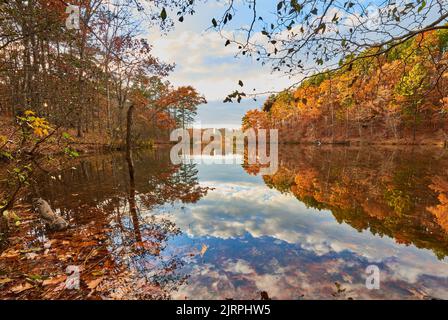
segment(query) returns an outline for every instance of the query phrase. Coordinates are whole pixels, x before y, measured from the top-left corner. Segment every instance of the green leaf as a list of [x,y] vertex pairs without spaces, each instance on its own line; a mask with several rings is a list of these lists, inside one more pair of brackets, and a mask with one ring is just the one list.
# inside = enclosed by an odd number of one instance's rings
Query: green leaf
[[419,14],[424,8],[425,8],[427,3],[425,2],[427,1],[423,0],[421,5],[418,9]]
[[213,18],[212,21],[213,26],[216,28],[218,24],[215,18]]
[[244,85],[244,84],[240,79],[238,83],[239,85],[239,86],[243,87]]

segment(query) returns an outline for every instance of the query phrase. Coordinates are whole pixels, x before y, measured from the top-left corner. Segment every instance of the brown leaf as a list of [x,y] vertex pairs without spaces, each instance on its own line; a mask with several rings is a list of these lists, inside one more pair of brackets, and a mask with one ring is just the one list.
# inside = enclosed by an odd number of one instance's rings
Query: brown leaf
[[4,279],[0,279],[0,285],[8,283],[13,281],[12,279],[8,278],[2,278]]
[[206,246],[208,245],[202,244],[202,247],[200,253],[201,257],[203,257],[208,249],[210,247]]
[[83,242],[78,245],[80,247],[89,247],[97,245],[98,243],[94,241],[89,241],[87,242]]
[[67,276],[63,275],[58,277],[49,279],[43,281],[43,286],[54,285],[58,284],[66,280],[67,278]]
[[3,258],[14,258],[19,256],[20,254],[21,253],[17,250],[10,250],[3,252],[1,256],[0,257]]
[[12,288],[11,289],[12,292],[17,294],[30,289],[34,287],[29,283],[24,283],[26,284],[22,284],[15,286]]
[[87,282],[87,285],[89,289],[94,290],[101,282],[104,278],[105,277],[100,277],[100,278],[93,280],[89,282]]

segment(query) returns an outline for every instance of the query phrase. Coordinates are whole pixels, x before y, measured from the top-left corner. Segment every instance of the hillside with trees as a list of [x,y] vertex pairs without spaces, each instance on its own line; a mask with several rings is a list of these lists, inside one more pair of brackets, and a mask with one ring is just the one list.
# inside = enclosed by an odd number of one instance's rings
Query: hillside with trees
[[377,55],[380,48],[367,50],[355,57],[348,58],[349,64],[342,62],[340,67],[330,71],[325,71],[305,79],[296,89],[289,89],[268,98],[260,110],[250,110],[243,119],[243,128],[275,128],[280,130],[280,142],[363,143],[417,144],[446,144],[448,137],[448,31],[444,30],[426,32],[391,48],[386,53]]

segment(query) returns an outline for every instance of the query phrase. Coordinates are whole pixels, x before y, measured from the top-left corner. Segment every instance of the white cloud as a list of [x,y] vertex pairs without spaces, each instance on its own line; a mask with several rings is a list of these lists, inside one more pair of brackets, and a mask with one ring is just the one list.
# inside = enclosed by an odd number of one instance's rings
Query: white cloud
[[154,54],[169,62],[176,63],[176,69],[169,78],[174,84],[179,85],[191,84],[204,94],[208,100],[222,100],[235,89],[240,89],[237,84],[239,79],[245,83],[245,90],[257,89],[258,91],[281,90],[288,86],[292,81],[284,77],[279,78],[279,74],[271,74],[271,69],[267,66],[263,66],[249,57],[235,57],[236,51],[231,46],[225,47],[224,41],[218,33],[212,31],[199,33],[187,30],[182,30],[154,40]]

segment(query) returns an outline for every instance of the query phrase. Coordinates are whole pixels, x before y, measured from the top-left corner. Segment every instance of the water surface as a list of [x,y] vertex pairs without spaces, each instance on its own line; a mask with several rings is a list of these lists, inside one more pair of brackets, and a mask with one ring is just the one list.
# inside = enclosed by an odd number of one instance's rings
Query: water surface
[[[441,149],[318,147],[283,146],[280,150],[280,169],[274,176],[257,175],[259,168],[241,164],[209,164],[194,159],[176,167],[169,162],[169,150],[143,151],[135,154],[135,196],[130,191],[128,167],[124,155],[117,153],[80,158],[64,171],[41,177],[40,194],[75,225],[87,225],[100,218],[106,221],[107,252],[117,264],[124,265],[137,275],[161,287],[167,299],[259,299],[262,291],[274,299],[396,299],[448,298],[448,154]],[[368,290],[365,285],[367,265],[377,265],[381,271],[381,290]],[[129,201],[137,203],[136,213],[129,209]]]

